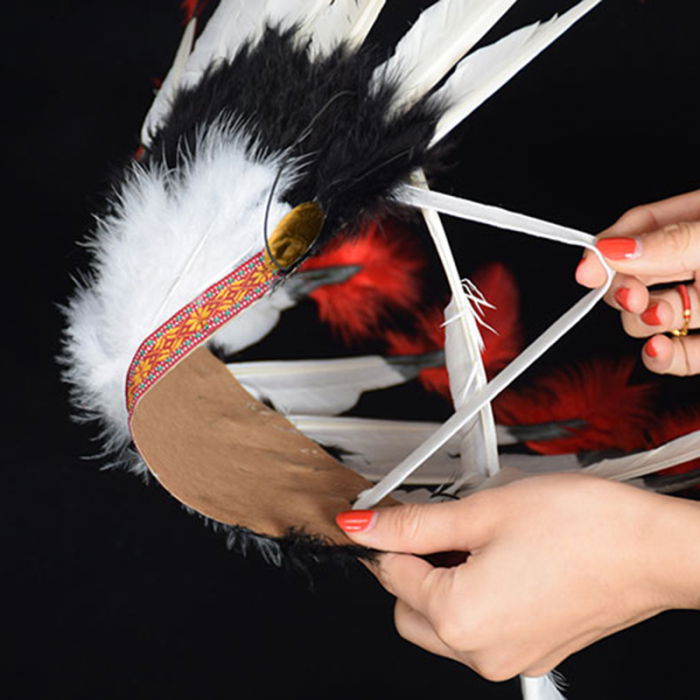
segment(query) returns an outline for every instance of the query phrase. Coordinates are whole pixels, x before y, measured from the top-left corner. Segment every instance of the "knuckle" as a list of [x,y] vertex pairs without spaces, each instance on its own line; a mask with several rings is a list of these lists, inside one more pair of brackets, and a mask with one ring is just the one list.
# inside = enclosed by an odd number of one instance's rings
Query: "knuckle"
[[424,506],[417,504],[406,504],[396,510],[396,528],[400,535],[407,540],[416,539],[423,528],[425,516],[424,511]]
[[679,222],[667,226],[662,229],[663,245],[673,253],[679,255],[683,255],[690,252],[693,244],[694,234],[694,226],[687,222]]

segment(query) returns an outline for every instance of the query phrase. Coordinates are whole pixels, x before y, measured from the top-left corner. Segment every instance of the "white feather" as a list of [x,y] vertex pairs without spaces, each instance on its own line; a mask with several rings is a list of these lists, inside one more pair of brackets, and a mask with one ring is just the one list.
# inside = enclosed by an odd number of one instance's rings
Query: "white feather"
[[584,471],[589,474],[605,478],[621,481],[626,481],[640,477],[696,459],[700,457],[700,431],[696,431],[651,450],[633,454],[618,458],[604,460],[588,467]]
[[183,87],[190,87],[198,83],[207,68],[227,58],[232,58],[246,41],[256,42],[262,32],[264,17],[263,10],[267,2],[252,3],[248,0],[222,0],[208,21],[197,42],[183,72],[182,83]]
[[181,84],[185,87],[191,87],[197,83],[207,69],[223,61],[232,59],[245,43],[249,43],[252,47],[260,40],[266,25],[279,26],[284,29],[297,25],[301,26],[303,32],[312,30],[313,21],[331,0],[262,0],[258,3],[247,0],[221,0],[220,4],[208,22],[199,38],[183,72]]
[[555,16],[545,24],[538,23],[519,29],[494,44],[478,50],[461,61],[454,73],[435,94],[447,104],[451,105],[439,121],[433,140],[433,144],[441,139],[461,122],[575,23],[598,4],[602,0],[584,0],[560,17]]
[[152,136],[166,119],[172,107],[172,101],[179,87],[186,63],[192,51],[197,23],[194,17],[187,25],[175,56],[174,63],[162,84],[150,109],[144,121],[141,132],[141,143],[146,147],[150,145]]
[[[423,422],[378,420],[349,417],[332,417],[291,415],[287,418],[304,434],[323,445],[338,448],[345,453],[339,457],[345,465],[373,481],[381,479],[409,452],[429,437],[437,429],[438,424]],[[453,481],[460,475],[461,469],[458,457],[460,447],[458,438],[448,442],[409,479],[406,484],[433,485]]]
[[312,42],[312,54],[327,55],[342,42],[346,42],[352,48],[357,48],[362,44],[385,4],[385,0],[336,0],[324,12],[318,15],[313,23]]
[[353,408],[363,392],[403,384],[408,378],[380,356],[365,356],[344,359],[233,363],[228,365],[229,369],[243,386],[256,398],[269,400],[276,410],[284,414],[297,413],[334,416]]
[[[115,441],[129,440],[123,390],[127,369],[141,342],[167,318],[197,297],[205,289],[263,248],[262,224],[266,197],[273,185],[279,166],[275,161],[254,161],[249,154],[245,134],[234,126],[219,123],[202,137],[197,158],[173,177],[165,167],[153,164],[147,169],[135,164],[113,198],[113,212],[100,222],[90,246],[96,255],[91,278],[69,304],[65,349],[68,379],[74,384],[80,403],[109,423]],[[270,219],[280,220],[291,207],[274,200]]]
[[[445,356],[450,382],[450,388],[454,406],[459,409],[472,391],[482,387],[487,383],[481,355],[483,344],[472,306],[464,291],[463,286],[445,230],[439,215],[435,210],[422,207],[421,211],[436,248],[452,294],[452,299],[445,311],[446,318],[445,335]],[[486,404],[470,425],[466,425],[462,432],[462,445],[460,450],[463,473],[457,488],[496,473],[499,468],[496,431],[491,406]],[[419,170],[414,179],[422,190],[429,190],[424,172]]]
[[400,78],[400,87],[393,107],[401,109],[408,108],[431,90],[486,33],[513,4],[516,0],[440,0],[422,13],[414,25],[398,44],[394,55],[376,69],[373,78],[377,84],[386,78]]

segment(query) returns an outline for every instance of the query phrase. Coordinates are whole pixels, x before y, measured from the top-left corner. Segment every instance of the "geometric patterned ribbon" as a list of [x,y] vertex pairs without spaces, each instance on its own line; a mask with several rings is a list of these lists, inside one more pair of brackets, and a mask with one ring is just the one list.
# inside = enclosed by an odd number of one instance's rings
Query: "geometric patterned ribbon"
[[139,400],[164,374],[232,318],[265,294],[280,275],[270,262],[263,251],[245,262],[224,278],[210,287],[195,300],[176,313],[143,341],[133,359],[127,374],[126,387],[126,399],[128,415],[130,419]]

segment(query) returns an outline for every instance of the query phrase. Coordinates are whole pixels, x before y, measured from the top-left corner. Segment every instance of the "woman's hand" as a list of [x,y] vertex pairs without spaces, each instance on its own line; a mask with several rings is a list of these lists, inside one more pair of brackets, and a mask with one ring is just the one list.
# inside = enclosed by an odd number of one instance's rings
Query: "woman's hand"
[[[684,328],[683,296],[676,287],[660,291],[649,291],[648,286],[676,281],[686,283],[691,314],[689,328],[700,328],[700,190],[630,210],[599,236],[598,247],[617,274],[605,301],[621,312],[623,327],[632,337],[649,338],[642,352],[643,362],[651,372],[686,375],[700,374],[700,336],[670,338],[662,333]],[[599,287],[605,282],[605,273],[595,256],[587,253],[576,271],[576,279],[586,287]]]
[[[462,662],[491,680],[503,680],[518,674],[540,675],[552,669],[568,655],[609,634],[673,607],[697,607],[700,603],[700,510],[697,504],[643,491],[636,488],[588,476],[564,474],[526,478],[452,502],[343,513],[338,516],[338,524],[356,543],[386,552],[372,568],[384,587],[397,597],[394,621],[401,636],[431,652]],[[456,550],[471,553],[466,562],[452,568],[436,568],[418,555]]]

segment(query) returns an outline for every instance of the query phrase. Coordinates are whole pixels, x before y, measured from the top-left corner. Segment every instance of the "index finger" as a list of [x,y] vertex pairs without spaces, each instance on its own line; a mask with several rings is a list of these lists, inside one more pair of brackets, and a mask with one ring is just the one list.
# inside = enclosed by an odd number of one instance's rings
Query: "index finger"
[[[664,227],[684,221],[692,221],[700,219],[700,189],[659,201],[638,206],[631,209],[624,214],[611,226],[599,234],[598,238],[633,236],[651,232]],[[584,286],[592,288],[601,286],[605,281],[606,277],[605,272],[596,257],[591,255],[587,250],[576,272],[576,280]],[[664,281],[679,281],[684,277],[677,275]]]

